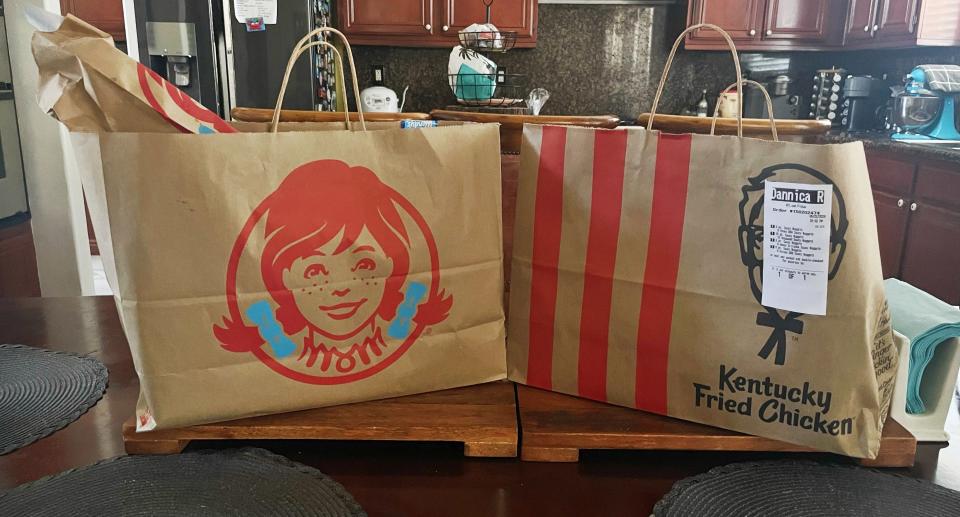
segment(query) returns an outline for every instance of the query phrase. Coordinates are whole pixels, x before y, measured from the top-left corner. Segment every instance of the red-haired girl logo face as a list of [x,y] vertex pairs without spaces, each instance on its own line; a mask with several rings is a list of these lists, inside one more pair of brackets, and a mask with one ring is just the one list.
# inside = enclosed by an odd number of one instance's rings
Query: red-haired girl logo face
[[[347,240],[334,238],[318,248],[314,254],[296,258],[288,269],[282,270],[282,281],[290,290],[299,314],[319,332],[332,338],[343,339],[354,336],[372,322],[379,308],[383,307],[386,283],[384,279],[392,276],[393,266],[392,261],[369,231],[364,229],[346,249],[340,249]],[[344,279],[353,280],[347,285],[339,285]]]
[[[388,366],[413,345],[424,329],[445,319],[453,301],[440,290],[439,257],[432,233],[417,210],[397,192],[380,181],[372,171],[331,159],[306,163],[292,171],[274,192],[255,208],[236,241],[228,263],[227,284],[228,316],[212,329],[225,350],[252,353],[273,370],[295,380],[316,384],[336,384],[363,379]],[[256,266],[257,286],[249,292],[268,292],[268,296],[238,294],[237,283],[240,270],[251,255],[258,257]],[[262,250],[252,250],[251,242],[260,242],[262,237]],[[412,267],[424,273],[411,277]]]

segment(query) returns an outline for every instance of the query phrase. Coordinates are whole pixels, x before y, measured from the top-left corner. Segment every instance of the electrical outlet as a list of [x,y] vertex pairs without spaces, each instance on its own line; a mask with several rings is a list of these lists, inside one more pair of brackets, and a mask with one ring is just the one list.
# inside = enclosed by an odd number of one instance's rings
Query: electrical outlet
[[384,65],[380,64],[376,64],[371,66],[372,75],[374,84],[378,84],[379,85],[384,83],[385,75],[385,69]]

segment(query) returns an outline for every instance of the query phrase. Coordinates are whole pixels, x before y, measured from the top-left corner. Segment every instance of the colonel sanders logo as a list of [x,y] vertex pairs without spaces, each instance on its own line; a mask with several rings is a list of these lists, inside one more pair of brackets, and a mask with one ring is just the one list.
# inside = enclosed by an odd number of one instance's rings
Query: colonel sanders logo
[[[742,198],[739,204],[740,219],[739,240],[742,263],[747,267],[751,290],[757,302],[762,302],[763,244],[764,229],[763,225],[765,181],[826,184],[833,185],[833,201],[830,240],[830,266],[827,280],[832,280],[839,270],[846,247],[845,235],[848,225],[843,197],[836,185],[824,174],[807,166],[796,164],[779,164],[764,168],[759,175],[749,178],[747,184],[742,187]],[[776,350],[774,364],[783,365],[786,359],[787,333],[802,334],[804,323],[799,319],[803,314],[795,312],[784,311],[764,306],[762,311],[757,314],[756,325],[772,328],[772,332],[758,354],[762,358],[766,359]]]
[[351,167],[337,160],[312,161],[295,169],[253,211],[236,240],[228,264],[226,287],[229,315],[212,330],[225,350],[252,354],[276,372],[297,381],[314,384],[341,384],[365,378],[391,365],[414,344],[427,327],[445,320],[453,302],[440,288],[438,250],[428,225],[410,202],[364,167]]

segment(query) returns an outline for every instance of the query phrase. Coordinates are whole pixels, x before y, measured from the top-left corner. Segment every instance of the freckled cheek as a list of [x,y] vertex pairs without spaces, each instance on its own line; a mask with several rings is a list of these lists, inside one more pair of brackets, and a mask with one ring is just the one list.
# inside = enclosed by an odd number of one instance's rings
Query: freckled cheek
[[319,283],[315,283],[311,286],[296,288],[291,291],[294,296],[304,296],[323,295],[325,290],[323,287],[319,287]]

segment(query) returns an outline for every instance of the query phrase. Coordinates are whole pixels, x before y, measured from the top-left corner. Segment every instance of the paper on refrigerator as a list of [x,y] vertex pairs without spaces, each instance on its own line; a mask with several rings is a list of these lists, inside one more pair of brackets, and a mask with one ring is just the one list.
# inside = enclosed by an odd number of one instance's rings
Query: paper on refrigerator
[[262,17],[265,24],[276,24],[278,3],[277,0],[234,0],[234,11],[237,22],[246,23],[247,19]]

